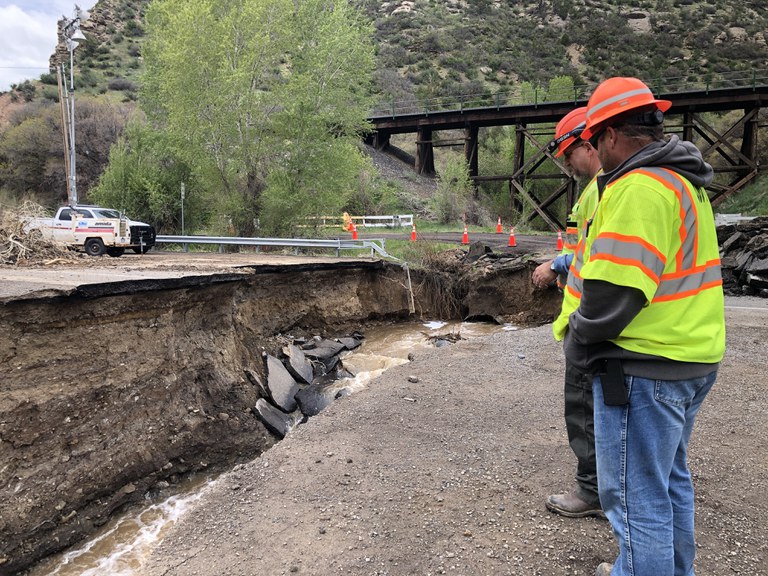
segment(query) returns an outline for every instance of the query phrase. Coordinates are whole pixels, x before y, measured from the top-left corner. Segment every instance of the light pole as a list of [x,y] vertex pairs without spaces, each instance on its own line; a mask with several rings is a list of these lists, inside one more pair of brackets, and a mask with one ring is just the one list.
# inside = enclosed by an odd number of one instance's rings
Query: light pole
[[75,5],[73,18],[63,17],[62,26],[62,31],[69,54],[70,64],[70,81],[67,116],[68,141],[69,171],[68,175],[70,196],[69,200],[71,205],[76,205],[78,201],[76,182],[75,124],[74,97],[74,51],[78,44],[86,39],[79,27],[81,20],[86,18],[79,7]]

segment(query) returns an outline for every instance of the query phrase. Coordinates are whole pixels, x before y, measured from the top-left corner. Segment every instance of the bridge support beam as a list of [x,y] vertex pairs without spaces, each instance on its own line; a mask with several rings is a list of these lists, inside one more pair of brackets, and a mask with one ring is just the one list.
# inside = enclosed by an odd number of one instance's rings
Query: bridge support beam
[[464,152],[470,178],[473,178],[479,175],[478,164],[478,138],[479,130],[478,126],[475,125],[464,128],[465,135]]
[[[711,164],[715,171],[715,181],[707,187],[712,206],[716,206],[758,176],[759,168],[757,157],[759,107],[744,110],[744,115],[724,131],[720,132],[710,125],[698,114],[691,114],[691,126],[696,135],[705,141],[707,145],[697,144],[705,160]],[[726,184],[720,174],[731,175]],[[740,139],[740,146],[734,141]]]
[[432,138],[432,129],[420,127],[417,132],[415,170],[421,175],[435,175],[434,152]]
[[372,144],[375,149],[379,151],[385,150],[389,147],[390,141],[390,134],[385,132],[377,131],[373,133],[373,139]]

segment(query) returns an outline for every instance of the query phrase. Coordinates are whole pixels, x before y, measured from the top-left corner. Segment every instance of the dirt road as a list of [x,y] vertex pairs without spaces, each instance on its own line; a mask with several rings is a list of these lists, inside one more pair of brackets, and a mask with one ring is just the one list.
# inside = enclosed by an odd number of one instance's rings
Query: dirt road
[[[544,510],[545,495],[569,488],[574,469],[562,418],[562,352],[551,338],[549,325],[455,344],[418,357],[412,363],[388,371],[364,391],[339,401],[295,431],[259,458],[228,473],[170,532],[141,572],[150,576],[285,574],[323,575],[516,575],[592,575],[598,563],[614,559],[616,546],[606,521],[594,519],[563,519]],[[765,538],[768,458],[765,343],[768,338],[768,311],[765,300],[734,299],[727,308],[728,348],[716,386],[702,409],[690,448],[690,463],[696,488],[698,549],[697,574],[713,576],[766,574],[768,547]]]

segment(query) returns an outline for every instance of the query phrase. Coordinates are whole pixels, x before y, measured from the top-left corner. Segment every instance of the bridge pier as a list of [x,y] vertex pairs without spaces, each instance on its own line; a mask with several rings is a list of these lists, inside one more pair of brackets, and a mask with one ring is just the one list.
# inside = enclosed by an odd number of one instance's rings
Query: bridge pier
[[417,174],[435,176],[434,151],[432,139],[432,128],[420,127],[417,132],[416,151],[416,158],[415,167]]
[[464,152],[470,178],[476,177],[479,175],[478,152],[478,141],[479,127],[476,125],[471,125],[464,129],[465,135]]

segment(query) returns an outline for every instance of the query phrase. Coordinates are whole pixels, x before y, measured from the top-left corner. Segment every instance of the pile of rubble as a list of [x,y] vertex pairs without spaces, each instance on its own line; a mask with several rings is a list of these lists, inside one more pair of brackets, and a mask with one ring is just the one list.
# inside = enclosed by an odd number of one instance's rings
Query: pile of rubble
[[5,207],[0,208],[0,264],[11,265],[46,264],[52,262],[81,259],[78,254],[69,250],[64,246],[43,237],[39,229],[26,229],[25,223],[34,218],[46,216],[44,209],[38,205],[28,202],[13,208]]
[[355,377],[343,365],[341,358],[346,352],[358,348],[365,337],[356,331],[352,335],[331,340],[317,336],[308,340],[295,340],[283,347],[280,358],[264,353],[266,384],[253,370],[246,370],[246,375],[251,382],[260,388],[262,396],[252,410],[271,432],[282,438],[295,426],[318,414],[335,400],[350,393],[343,379]]
[[768,298],[768,217],[758,217],[753,219],[729,225],[719,226],[717,232],[720,249],[723,278],[723,288],[725,293],[731,295],[755,295]]

